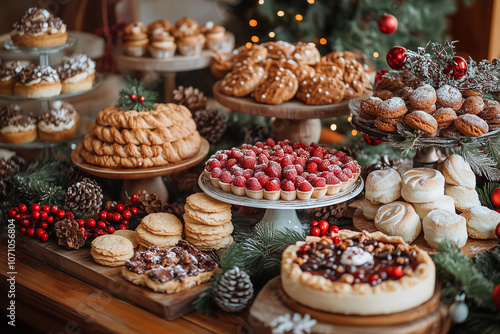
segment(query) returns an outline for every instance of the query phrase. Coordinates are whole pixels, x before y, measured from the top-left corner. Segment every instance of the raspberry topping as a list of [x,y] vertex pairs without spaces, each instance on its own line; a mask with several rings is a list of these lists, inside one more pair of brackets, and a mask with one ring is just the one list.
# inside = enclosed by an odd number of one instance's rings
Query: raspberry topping
[[247,180],[247,186],[249,190],[256,191],[264,189],[260,183],[257,178],[253,177],[252,177]]
[[308,192],[312,190],[312,185],[307,181],[302,181],[298,186],[298,190],[302,192]]
[[267,191],[279,191],[280,189],[280,184],[278,180],[274,179],[272,179],[266,184],[265,189]]

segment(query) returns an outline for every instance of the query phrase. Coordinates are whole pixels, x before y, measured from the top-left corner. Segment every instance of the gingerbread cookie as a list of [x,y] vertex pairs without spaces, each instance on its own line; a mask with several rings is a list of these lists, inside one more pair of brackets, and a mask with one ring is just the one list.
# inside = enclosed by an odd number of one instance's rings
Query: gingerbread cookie
[[380,118],[375,119],[374,123],[375,127],[383,131],[388,132],[397,132],[397,124],[402,123],[403,121],[403,117],[393,118],[382,118],[378,117]]
[[410,113],[405,117],[405,123],[414,129],[421,130],[429,134],[433,134],[437,132],[438,124],[435,118],[427,113],[423,111],[418,110]]
[[280,104],[293,98],[298,90],[298,81],[296,75],[289,69],[280,68],[276,70],[273,69],[269,71],[267,79],[256,88],[254,94],[254,99],[258,102],[269,104]]
[[454,125],[456,126],[457,130],[466,135],[477,137],[481,136],[487,133],[489,129],[487,122],[475,115],[471,114],[465,114],[460,116],[455,120]]
[[263,46],[256,44],[252,44],[250,48],[244,45],[240,47],[233,52],[234,61],[237,63],[241,63],[243,64],[250,65],[259,63],[264,62],[267,57],[267,49]]
[[432,115],[436,120],[438,124],[438,127],[446,127],[452,125],[453,123],[458,117],[453,109],[448,107],[447,108],[443,107],[435,111]]
[[436,97],[437,103],[443,107],[447,108],[451,108],[455,111],[457,111],[461,108],[462,104],[462,95],[460,91],[456,88],[449,85],[445,85],[436,90]]
[[378,107],[382,101],[383,100],[378,97],[371,96],[362,100],[360,106],[360,110],[368,115],[375,116],[377,116]]
[[484,107],[484,103],[482,97],[478,96],[471,96],[466,98],[463,102],[460,112],[462,114],[470,114],[477,115],[481,113],[483,111]]
[[291,55],[291,56],[296,62],[309,65],[313,65],[319,62],[321,56],[320,55],[319,51],[314,43],[304,43],[300,42],[295,44],[295,48]]
[[387,100],[383,101],[377,106],[376,111],[378,117],[385,118],[397,118],[402,116],[406,114],[407,110],[406,104],[405,104],[404,100],[399,97],[394,97]]
[[237,67],[236,67],[222,79],[221,84],[221,90],[224,94],[236,96],[240,97],[248,95],[253,92],[258,85],[265,79],[265,72],[263,67],[256,65],[242,65]]
[[295,49],[294,45],[288,42],[284,41],[277,41],[273,42],[267,42],[261,45],[264,46],[267,50],[267,55],[268,57],[273,59],[290,58],[293,53]]
[[306,78],[299,82],[299,88],[297,92],[297,98],[307,104],[316,105],[332,104],[340,102],[343,98],[345,93],[345,85],[340,81],[317,73],[312,77]]
[[346,87],[346,92],[344,98],[348,99],[355,98],[361,96],[367,86],[369,85],[363,65],[354,59],[347,59],[343,75],[343,79]]
[[437,98],[435,89],[431,86],[427,84],[419,87],[415,89],[409,97],[409,101],[412,106],[422,109],[429,107],[436,102]]

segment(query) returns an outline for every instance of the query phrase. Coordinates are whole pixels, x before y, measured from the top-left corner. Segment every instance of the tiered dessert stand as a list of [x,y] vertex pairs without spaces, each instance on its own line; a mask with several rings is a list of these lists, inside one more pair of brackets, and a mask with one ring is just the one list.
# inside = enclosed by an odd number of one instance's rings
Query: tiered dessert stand
[[[185,56],[177,54],[170,58],[161,59],[153,58],[149,56],[137,57],[127,56],[122,49],[117,49],[114,54],[114,58],[118,67],[130,70],[140,71],[145,73],[152,72],[158,72],[164,77],[164,87],[165,101],[172,102],[173,91],[176,87],[176,73],[179,72],[197,70],[209,67],[211,63],[213,54],[211,50],[203,50],[199,56]],[[234,49],[235,38],[234,34],[227,32],[228,40],[225,46],[220,52],[230,52]]]
[[202,138],[199,152],[194,157],[164,166],[159,167],[141,168],[127,168],[115,169],[97,166],[86,163],[80,156],[80,152],[82,148],[82,144],[78,145],[71,153],[71,158],[77,167],[91,175],[108,179],[117,179],[124,180],[121,192],[121,197],[126,198],[132,194],[136,193],[140,190],[144,189],[150,193],[156,193],[161,200],[168,201],[168,191],[162,179],[162,176],[178,173],[194,166],[204,160],[209,151],[209,144],[207,140]]
[[287,201],[281,199],[276,201],[266,200],[258,200],[243,196],[237,196],[231,193],[227,193],[213,185],[209,177],[203,172],[199,178],[198,182],[201,189],[210,196],[223,202],[243,206],[266,209],[264,216],[260,223],[270,224],[273,230],[281,230],[287,228],[302,232],[304,228],[300,222],[296,213],[296,209],[306,209],[327,206],[344,202],[356,196],[363,190],[364,184],[363,180],[360,176],[351,187],[335,195],[325,195],[324,197],[316,199]]
[[[33,142],[20,144],[8,143],[4,143],[0,142],[0,147],[16,150],[21,149],[42,149],[42,158],[52,158],[55,156],[52,150],[54,147],[63,142],[72,141],[79,138],[82,138],[84,134],[88,132],[92,124],[92,119],[82,116],[73,137],[60,141],[43,141],[38,139]],[[39,56],[39,62],[41,66],[49,66],[49,54],[54,54],[73,47],[78,43],[78,38],[69,35],[66,44],[60,46],[43,48],[25,48],[19,47],[13,44],[11,39],[5,40],[4,46],[7,50],[23,52],[29,54],[34,54]],[[50,108],[50,101],[68,98],[88,93],[98,88],[103,83],[103,78],[101,74],[95,72],[95,77],[93,85],[90,90],[61,94],[55,96],[40,98],[27,98],[11,95],[0,95],[0,99],[9,100],[15,102],[40,102],[42,112],[47,112]]]
[[344,100],[336,104],[320,105],[308,105],[295,99],[283,103],[278,105],[262,104],[257,102],[250,97],[237,97],[225,95],[221,91],[221,83],[219,80],[213,87],[213,94],[215,99],[221,104],[231,110],[259,116],[271,117],[271,128],[273,132],[273,137],[278,140],[288,139],[292,142],[298,142],[303,141],[308,144],[314,142],[318,142],[321,134],[321,118],[325,118],[343,116],[349,114],[349,100]]

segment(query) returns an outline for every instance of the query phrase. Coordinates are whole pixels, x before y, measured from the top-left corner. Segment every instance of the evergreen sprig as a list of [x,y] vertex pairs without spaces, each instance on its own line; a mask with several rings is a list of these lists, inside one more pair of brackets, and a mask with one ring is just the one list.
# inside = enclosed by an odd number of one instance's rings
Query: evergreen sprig
[[466,298],[465,300],[470,310],[469,316],[464,324],[459,329],[465,333],[500,333],[500,313],[494,304],[492,298],[492,293],[495,286],[500,283],[500,245],[491,251],[485,252],[479,255],[474,259],[461,253],[460,249],[451,247],[447,245],[442,245],[437,255],[433,257],[437,270],[437,275],[443,284],[443,297],[447,300],[452,301],[457,294],[465,293]]
[[250,231],[244,228],[235,230],[234,237],[240,241],[229,246],[219,257],[215,256],[220,269],[209,286],[206,287],[200,295],[192,304],[198,312],[211,313],[215,308],[215,302],[213,298],[213,292],[223,274],[228,270],[236,266],[247,273],[250,277],[254,286],[261,286],[280,273],[281,259],[281,254],[287,246],[305,238],[305,234],[289,229],[275,231],[270,224],[263,223],[259,223]]
[[[126,111],[131,110],[135,110],[140,112],[145,111],[152,110],[156,107],[154,105],[158,98],[157,92],[145,88],[144,84],[136,79],[129,76],[127,76],[124,81],[125,89],[119,90],[119,98],[117,103],[121,110]],[[135,99],[130,98],[135,95]],[[141,97],[145,100],[141,102]]]
[[487,207],[493,210],[496,210],[496,208],[493,204],[491,200],[491,195],[493,191],[499,187],[500,187],[500,183],[494,182],[486,182],[483,186],[483,188],[476,187],[477,192],[479,197],[479,199],[482,205]]
[[397,131],[398,135],[389,134],[387,142],[392,145],[401,149],[402,149],[401,157],[404,157],[408,155],[415,146],[418,140],[421,136],[421,133],[418,131],[412,131],[408,126],[401,124],[397,124]]
[[[488,180],[493,181],[500,180],[500,171],[498,162],[493,158],[490,150],[499,151],[500,147],[498,144],[498,139],[492,140],[486,145],[471,137],[460,140],[460,153],[464,159],[464,160],[468,162],[471,168],[476,174],[485,176]],[[488,145],[493,146],[493,148],[488,148]]]

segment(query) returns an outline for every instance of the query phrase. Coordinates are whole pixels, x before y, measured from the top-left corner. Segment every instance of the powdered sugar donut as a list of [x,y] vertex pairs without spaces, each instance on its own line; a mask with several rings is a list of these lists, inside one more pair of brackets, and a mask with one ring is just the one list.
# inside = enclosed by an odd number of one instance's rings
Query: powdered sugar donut
[[430,106],[436,102],[436,93],[435,89],[431,86],[427,84],[419,87],[413,91],[409,98],[409,101],[412,106],[422,109],[424,109]]
[[443,107],[452,108],[455,112],[461,108],[463,99],[462,100],[462,95],[458,89],[449,85],[445,85],[436,90],[436,96],[438,105],[439,103]]

